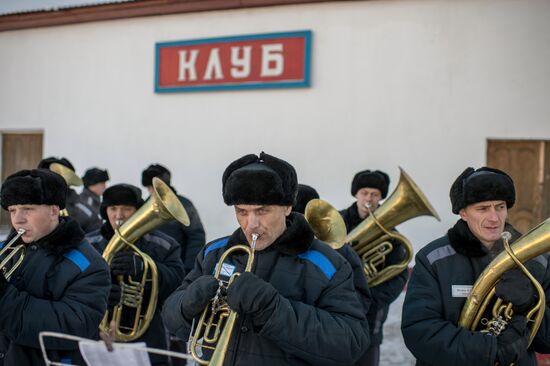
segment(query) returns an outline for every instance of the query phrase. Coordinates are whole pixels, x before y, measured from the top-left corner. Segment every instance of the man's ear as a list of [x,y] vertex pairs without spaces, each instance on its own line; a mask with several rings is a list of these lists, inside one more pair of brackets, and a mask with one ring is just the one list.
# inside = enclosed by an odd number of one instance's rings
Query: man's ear
[[462,220],[466,222],[468,221],[467,219],[467,215],[465,211],[465,208],[461,208],[463,209],[460,209],[459,214]]
[[53,206],[50,206],[52,211],[50,212],[52,212],[52,216],[59,216],[60,211],[61,211],[59,207],[60,206],[55,205],[51,205]]
[[285,216],[287,216],[291,213],[292,209],[292,206],[285,206]]

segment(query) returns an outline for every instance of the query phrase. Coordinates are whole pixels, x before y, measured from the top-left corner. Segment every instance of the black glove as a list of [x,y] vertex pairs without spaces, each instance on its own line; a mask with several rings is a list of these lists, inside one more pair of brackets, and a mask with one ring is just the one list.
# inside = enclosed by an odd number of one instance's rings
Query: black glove
[[181,302],[181,310],[183,314],[187,319],[191,319],[203,311],[206,306],[215,295],[219,286],[218,280],[213,275],[203,275],[191,283],[187,288]]
[[502,366],[507,366],[514,362],[517,362],[522,356],[526,354],[527,350],[530,332],[527,326],[527,321],[525,317],[521,315],[515,315],[511,320],[505,329],[497,338],[497,358]]
[[251,272],[244,272],[235,279],[229,286],[227,293],[227,302],[230,308],[242,314],[248,314],[252,315],[252,319],[255,326],[263,326],[267,321],[275,309],[279,299],[279,293],[271,284],[261,279]]
[[514,305],[513,308],[514,312],[519,313],[525,313],[533,305],[536,300],[535,296],[536,291],[531,282],[523,273],[522,271],[516,268],[508,271],[504,273],[501,280],[497,284],[495,288],[495,295],[500,298],[501,298],[506,302],[510,302]]
[[120,301],[121,295],[121,289],[119,285],[117,284],[112,284],[108,299],[108,307],[109,309],[113,309]]
[[143,272],[143,262],[140,256],[137,255],[133,252],[125,251],[127,252],[119,252],[115,254],[111,262],[111,271],[113,275],[129,275],[135,278],[140,277]]
[[3,296],[7,289],[9,285],[9,284],[4,275],[0,271],[0,298]]

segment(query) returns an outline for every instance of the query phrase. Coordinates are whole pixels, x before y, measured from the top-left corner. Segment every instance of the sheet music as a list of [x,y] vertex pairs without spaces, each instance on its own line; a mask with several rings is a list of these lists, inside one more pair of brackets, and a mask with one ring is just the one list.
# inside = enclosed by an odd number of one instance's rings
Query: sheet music
[[80,341],[79,346],[81,354],[88,366],[103,366],[107,365],[114,366],[126,366],[130,365],[141,366],[151,366],[147,351],[135,349],[126,346],[130,346],[140,348],[146,347],[145,342],[133,343],[132,344],[126,343],[124,348],[115,343],[113,345],[113,352],[109,352],[103,342],[89,341]]

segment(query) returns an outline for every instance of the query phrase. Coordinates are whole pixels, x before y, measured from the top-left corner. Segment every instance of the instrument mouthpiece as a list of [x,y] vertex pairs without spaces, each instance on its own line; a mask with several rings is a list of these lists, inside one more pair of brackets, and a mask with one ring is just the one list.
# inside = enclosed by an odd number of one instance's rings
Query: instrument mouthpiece
[[256,244],[257,239],[259,238],[259,234],[255,233],[252,233],[252,240],[251,247],[254,251],[255,250]]
[[26,231],[25,229],[21,228],[17,230],[17,232],[19,236],[24,234]]
[[509,241],[512,237],[511,233],[506,231],[505,231],[501,233],[501,238],[504,240]]

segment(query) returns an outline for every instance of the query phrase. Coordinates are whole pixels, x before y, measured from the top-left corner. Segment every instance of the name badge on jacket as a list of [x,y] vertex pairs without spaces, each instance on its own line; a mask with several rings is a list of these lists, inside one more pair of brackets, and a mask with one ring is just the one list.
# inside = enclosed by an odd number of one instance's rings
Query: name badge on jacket
[[452,297],[460,297],[467,298],[469,295],[473,286],[471,285],[452,285]]

